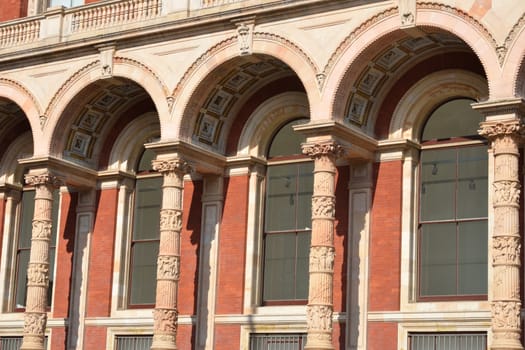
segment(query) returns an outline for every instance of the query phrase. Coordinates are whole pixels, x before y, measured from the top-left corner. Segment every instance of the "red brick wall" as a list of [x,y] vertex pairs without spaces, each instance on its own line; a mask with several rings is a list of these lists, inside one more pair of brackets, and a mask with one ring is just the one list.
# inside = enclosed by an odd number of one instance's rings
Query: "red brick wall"
[[367,350],[397,350],[397,323],[369,322],[368,325],[368,343]]
[[0,21],[6,21],[23,17],[27,16],[27,0],[2,0],[0,8]]
[[62,193],[59,228],[55,262],[56,266],[53,307],[53,317],[68,317],[70,300],[68,296],[70,296],[70,292],[72,272],[72,263],[74,247],[74,241],[76,225],[76,213],[77,193]]
[[371,219],[370,261],[369,296],[369,307],[371,311],[399,310],[400,288],[401,233],[402,167],[402,161],[393,161],[376,164],[376,172],[375,189],[373,197]]
[[194,337],[194,326],[185,324],[181,325],[179,324],[177,331],[177,335],[176,340],[177,348],[181,350],[184,349],[196,349],[196,341]]
[[215,325],[215,339],[214,337],[215,344],[215,350],[225,350],[240,349],[240,326],[232,325]]
[[335,190],[336,198],[336,210],[334,243],[335,247],[334,278],[334,311],[342,312],[346,311],[347,270],[348,244],[348,192],[349,170],[348,166],[337,168],[336,186]]
[[[110,312],[113,260],[113,256],[115,236],[115,225],[118,194],[118,189],[107,189],[98,192],[98,196],[97,200],[98,204],[97,213],[95,220],[91,243],[91,250],[89,260],[89,268],[87,298],[87,317],[104,316],[109,316]],[[85,349],[91,349],[89,346]]]
[[106,349],[106,341],[107,331],[106,327],[88,326],[85,329],[84,345],[84,349],[89,350],[87,349],[99,350]]
[[54,327],[52,330],[52,334],[50,338],[51,342],[51,349],[54,350],[60,350],[67,349],[66,338],[67,329],[64,327]]
[[225,189],[225,193],[223,215],[219,245],[219,256],[217,301],[216,314],[237,314],[242,313],[243,309],[244,272],[245,262],[246,232],[246,226],[248,202],[249,180],[249,175],[242,176],[233,176],[225,179],[224,185]]

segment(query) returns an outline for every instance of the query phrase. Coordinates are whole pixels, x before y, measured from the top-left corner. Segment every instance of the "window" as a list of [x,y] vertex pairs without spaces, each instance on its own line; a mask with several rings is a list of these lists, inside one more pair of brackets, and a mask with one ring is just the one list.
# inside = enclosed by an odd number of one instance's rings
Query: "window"
[[[27,270],[29,262],[30,254],[32,230],[32,223],[34,212],[35,190],[22,191],[21,208],[21,219],[19,225],[16,255],[15,309],[20,310],[25,308],[27,293]],[[51,306],[54,277],[54,269],[56,245],[58,226],[59,191],[55,190],[53,194],[52,219],[52,225],[53,229],[51,239],[49,243],[49,284],[47,296],[47,305]]]
[[48,0],[48,7],[53,7],[60,6],[71,7],[83,5],[84,1],[85,0]]
[[152,151],[146,150],[140,160],[135,185],[134,205],[130,254],[129,283],[129,298],[128,303],[130,307],[150,306],[155,303],[156,289],[156,277],[157,259],[159,248],[160,233],[159,229],[160,221],[161,193],[162,177],[157,173],[151,172],[151,161],[154,156]]
[[313,163],[301,155],[300,143],[304,140],[293,132],[292,126],[303,121],[299,120],[287,124],[278,131],[273,140],[268,153],[268,161],[265,210],[264,235],[264,262],[263,301],[266,305],[281,303],[306,303],[308,295],[308,266],[311,229],[311,200],[313,188]]
[[482,333],[416,333],[412,334],[409,334],[409,350],[487,350],[487,339],[486,334]]
[[[1,336],[0,339],[0,349],[3,350],[19,350],[22,344],[23,338],[22,336]],[[47,348],[47,335],[44,339],[44,348]]]
[[306,334],[250,334],[250,350],[303,350],[306,342]]
[[152,335],[116,335],[116,350],[150,350],[152,343]]
[[487,147],[477,136],[477,129],[482,117],[470,107],[471,100],[460,99],[447,102],[434,111],[424,128],[420,161],[419,242],[419,299],[432,298],[486,298],[487,291],[488,239],[487,217],[488,209],[488,170]]

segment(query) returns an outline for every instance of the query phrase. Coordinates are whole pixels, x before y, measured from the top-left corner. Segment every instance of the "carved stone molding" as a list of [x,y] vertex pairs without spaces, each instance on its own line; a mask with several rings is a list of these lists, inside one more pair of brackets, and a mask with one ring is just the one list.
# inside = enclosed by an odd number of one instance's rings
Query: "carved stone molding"
[[59,178],[48,172],[40,174],[26,174],[25,176],[25,180],[26,184],[33,186],[44,185],[49,185],[55,187],[59,187],[62,183],[62,182]]
[[519,236],[495,236],[492,241],[492,246],[493,250],[492,252],[494,265],[520,265],[520,255],[521,247],[520,240]]
[[34,219],[32,223],[32,238],[34,239],[45,240],[49,241],[51,237],[52,233],[52,222],[49,220],[38,220]]
[[331,218],[335,217],[335,198],[332,196],[314,196],[312,199],[312,217],[319,218]]
[[163,231],[167,230],[172,231],[181,231],[182,227],[182,213],[180,210],[168,209],[163,209],[160,213],[160,230]]
[[253,19],[249,19],[249,20],[236,23],[237,27],[237,35],[239,47],[239,52],[240,56],[249,55],[252,53],[253,40],[253,35],[254,23]]
[[520,330],[520,323],[521,303],[517,301],[496,301],[491,304],[492,309],[494,326],[497,328],[501,329]]
[[45,313],[30,313],[26,312],[24,320],[24,334],[42,336],[44,336],[46,324],[47,322],[47,318]]
[[515,205],[519,206],[520,192],[521,184],[517,181],[511,181],[505,180],[503,181],[498,181],[493,183],[494,194],[493,201],[494,206],[509,205]]
[[485,122],[480,125],[480,129],[477,131],[480,135],[492,140],[493,139],[504,136],[517,136],[522,137],[525,133],[525,128],[523,123],[519,120],[511,120],[513,121],[499,122]]
[[335,250],[333,247],[319,246],[311,247],[310,256],[310,261],[309,265],[310,267],[310,271],[315,272],[324,272],[326,271],[331,273],[333,272],[335,256]]
[[309,305],[307,308],[307,326],[309,330],[318,330],[330,332],[332,331],[332,307],[324,305]]
[[180,274],[180,258],[177,256],[158,256],[157,263],[157,279],[162,280],[179,280]]
[[185,160],[181,159],[171,159],[169,160],[153,160],[152,163],[153,170],[160,172],[160,173],[177,172],[184,174],[190,173],[192,171],[192,167]]
[[28,267],[27,274],[28,285],[32,285],[44,287],[47,287],[49,283],[49,268],[47,264],[35,263],[30,263]]

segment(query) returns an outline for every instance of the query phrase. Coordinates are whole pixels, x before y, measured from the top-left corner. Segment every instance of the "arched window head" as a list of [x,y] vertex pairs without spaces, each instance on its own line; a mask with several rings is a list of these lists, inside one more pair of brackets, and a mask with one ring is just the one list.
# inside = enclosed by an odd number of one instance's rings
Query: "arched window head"
[[279,129],[274,136],[269,148],[268,153],[268,159],[281,156],[302,155],[301,147],[301,143],[305,142],[305,137],[293,131],[293,126],[306,123],[309,120],[305,119],[296,119],[286,124]]

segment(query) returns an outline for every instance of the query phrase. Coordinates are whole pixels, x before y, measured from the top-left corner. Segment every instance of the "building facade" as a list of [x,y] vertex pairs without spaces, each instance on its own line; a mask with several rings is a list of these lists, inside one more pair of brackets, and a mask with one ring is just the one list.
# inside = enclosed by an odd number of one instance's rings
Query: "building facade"
[[3,0],[0,15],[0,349],[173,349],[260,350],[309,349],[434,350],[523,349],[523,198],[521,194],[525,101],[525,2],[480,0],[187,0]]

